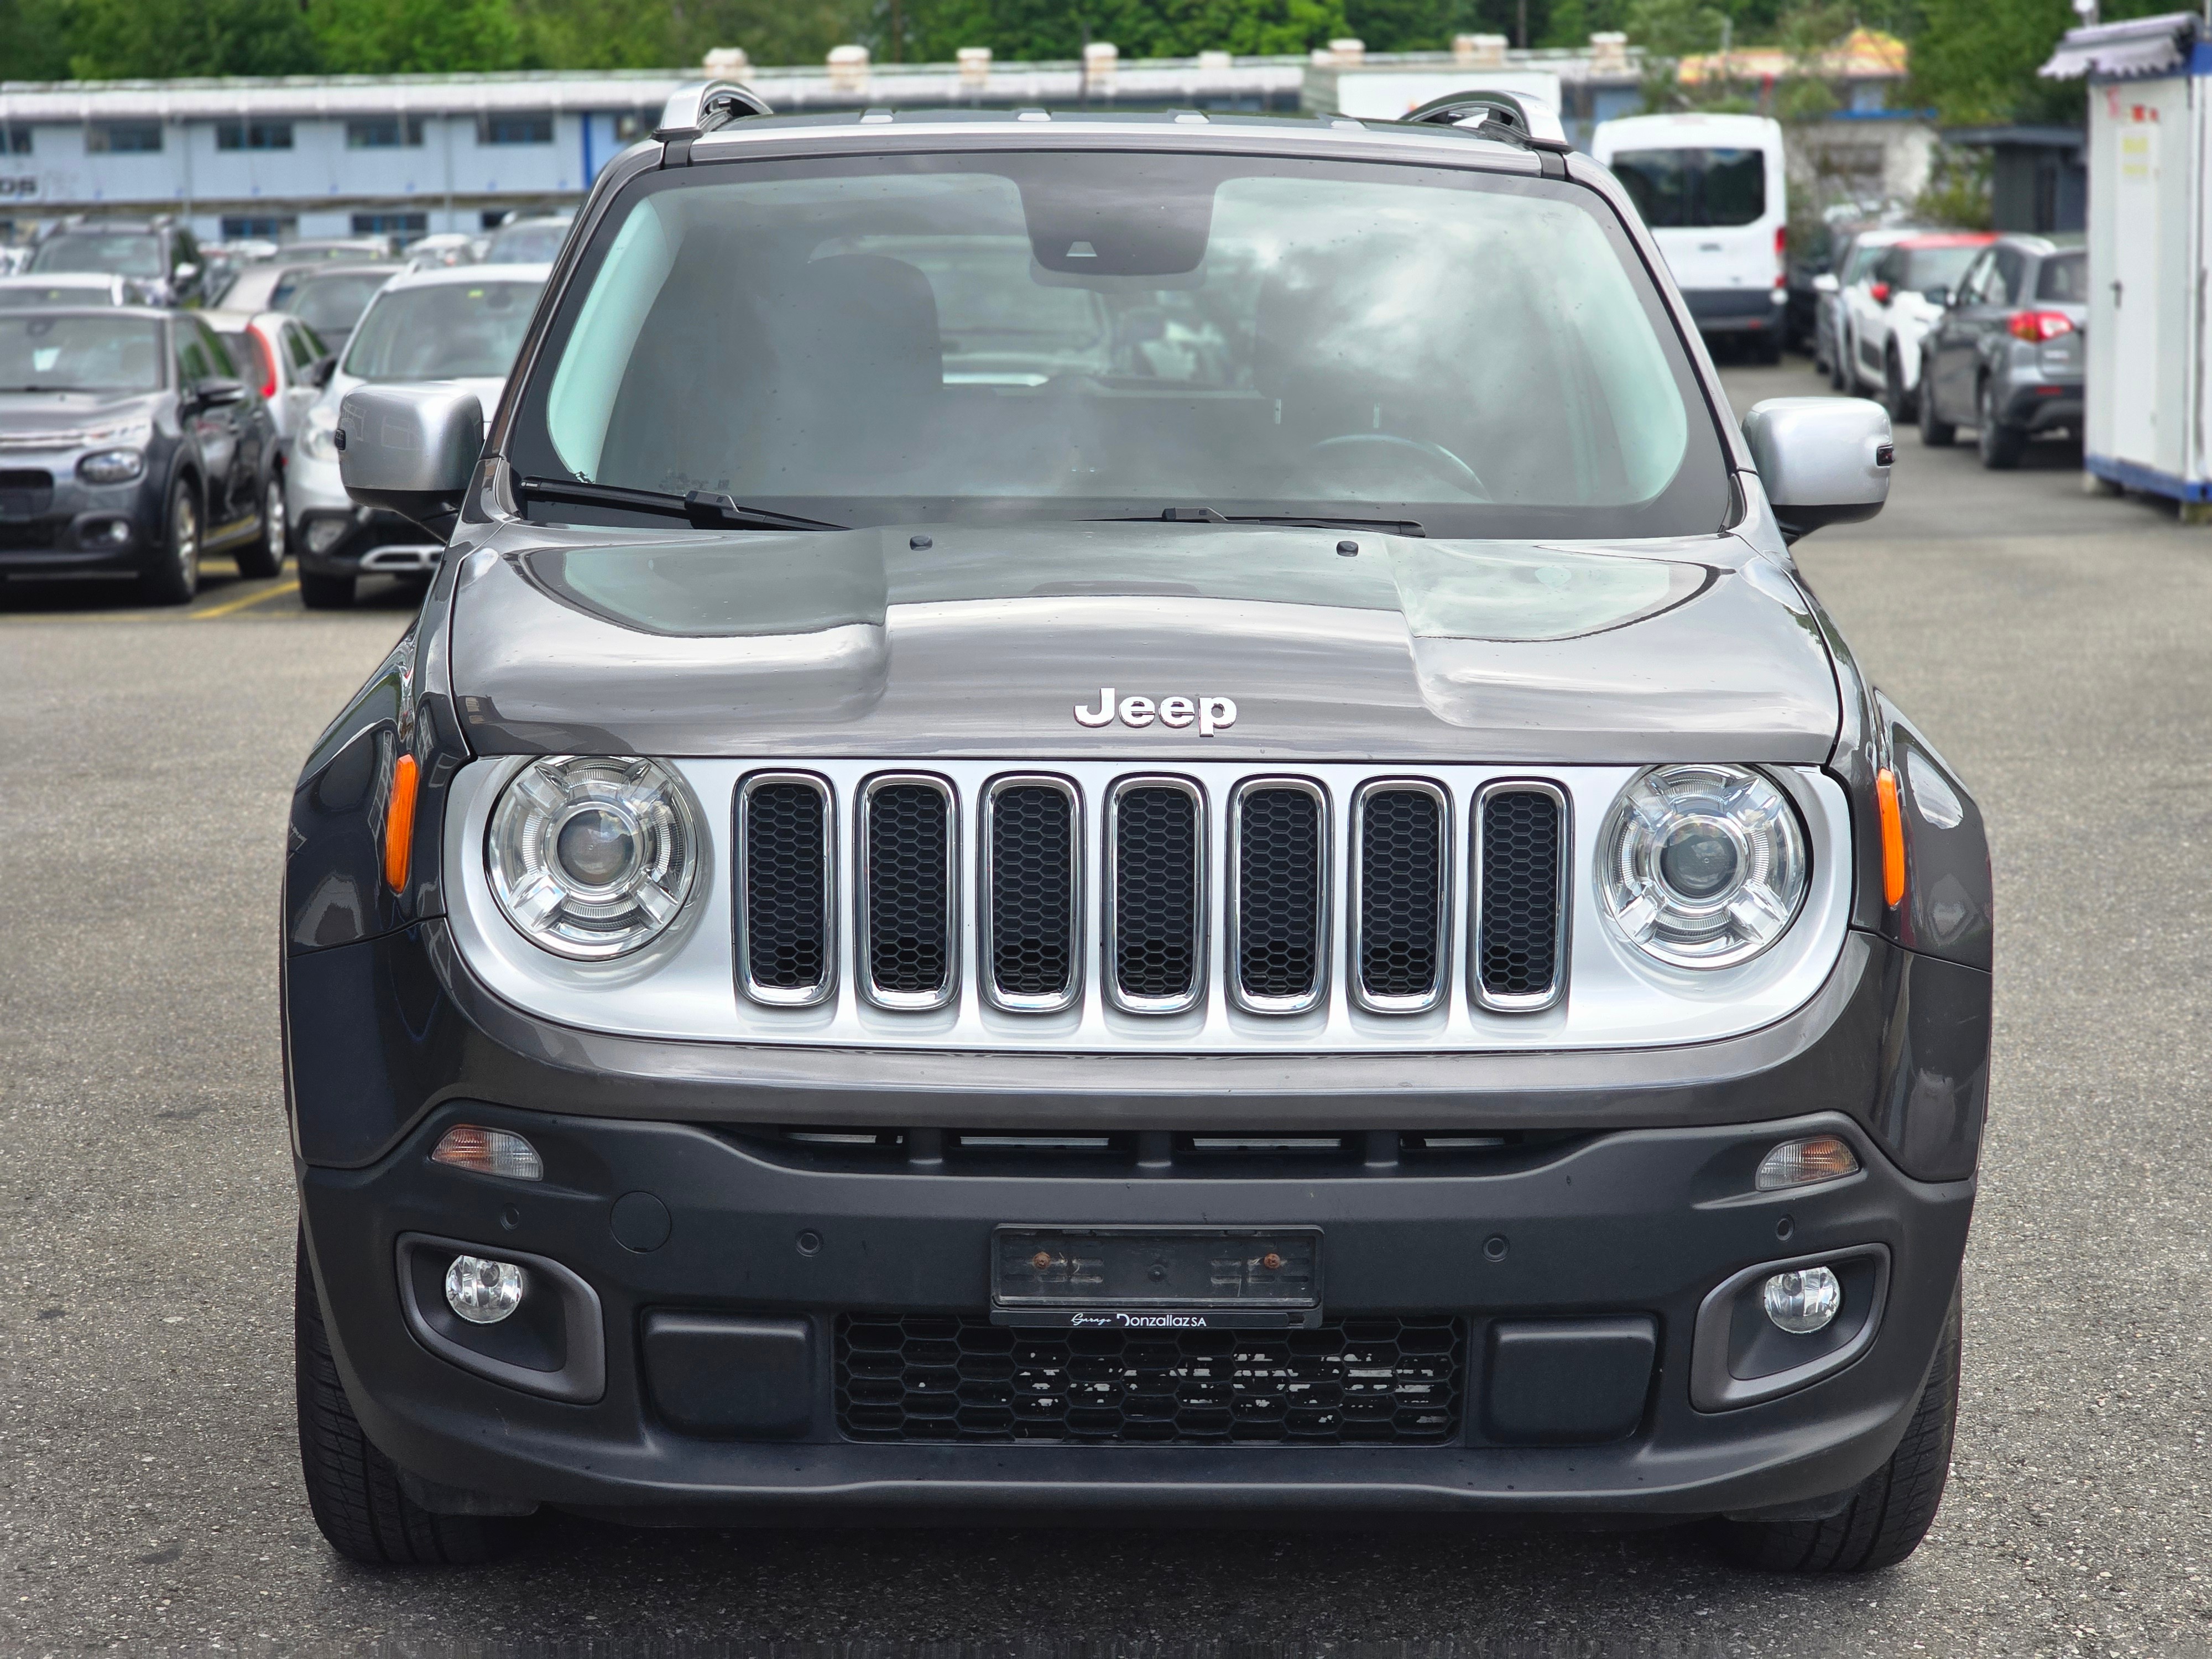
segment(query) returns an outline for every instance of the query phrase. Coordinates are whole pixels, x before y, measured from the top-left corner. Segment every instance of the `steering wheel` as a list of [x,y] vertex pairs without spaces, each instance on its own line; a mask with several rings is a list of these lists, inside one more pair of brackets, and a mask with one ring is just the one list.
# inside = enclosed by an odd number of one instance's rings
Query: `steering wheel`
[[1311,445],[1307,453],[1310,457],[1320,457],[1325,452],[1353,447],[1386,446],[1410,451],[1424,463],[1429,471],[1453,487],[1486,502],[1492,498],[1480,477],[1468,464],[1443,447],[1430,441],[1385,432],[1356,432],[1322,440]]

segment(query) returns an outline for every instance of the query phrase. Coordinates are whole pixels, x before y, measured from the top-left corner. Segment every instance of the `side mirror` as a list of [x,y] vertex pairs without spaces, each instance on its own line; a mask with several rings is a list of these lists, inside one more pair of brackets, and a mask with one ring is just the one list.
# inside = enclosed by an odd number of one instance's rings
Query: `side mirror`
[[200,274],[201,268],[198,264],[185,260],[174,266],[173,277],[179,284],[187,283]]
[[1887,501],[1894,452],[1890,417],[1881,405],[1867,399],[1802,397],[1766,399],[1752,407],[1741,428],[1778,521],[1790,543],[1822,526],[1868,520],[1878,514]]
[[1948,308],[1954,301],[1953,291],[1947,287],[1938,287],[1924,290],[1924,296],[1929,302],[1940,307]]
[[336,354],[326,354],[314,362],[307,370],[305,378],[318,389],[327,386],[335,371],[337,360]]
[[1832,272],[1822,272],[1813,276],[1811,285],[1814,292],[1825,295],[1832,295],[1839,292],[1840,285],[1838,276]]
[[192,386],[191,399],[196,406],[204,408],[234,405],[244,401],[246,388],[241,381],[232,378],[212,376],[198,380]]
[[485,420],[475,393],[443,386],[391,386],[356,387],[343,398],[334,435],[343,481],[350,497],[365,507],[387,508],[417,522],[459,509],[483,448]]
[[1889,283],[1878,281],[1872,283],[1869,288],[1869,296],[1879,304],[1885,306],[1889,304],[1893,297],[1893,290]]

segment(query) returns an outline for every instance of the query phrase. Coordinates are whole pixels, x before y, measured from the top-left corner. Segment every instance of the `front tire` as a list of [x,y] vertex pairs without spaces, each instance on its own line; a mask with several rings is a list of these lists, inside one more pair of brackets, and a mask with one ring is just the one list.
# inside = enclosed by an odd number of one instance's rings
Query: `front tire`
[[1957,1420],[1961,1345],[1961,1297],[1955,1287],[1944,1330],[1909,1427],[1891,1459],[1854,1489],[1841,1513],[1820,1522],[1722,1522],[1722,1545],[1739,1564],[1760,1571],[1802,1572],[1865,1572],[1895,1565],[1913,1553],[1931,1527],[1947,1482]]
[[1932,365],[1923,360],[1921,371],[1918,398],[1919,425],[1923,444],[1934,447],[1948,447],[1955,442],[1957,425],[1942,420],[1938,415],[1934,388],[1935,380]]
[[198,504],[188,480],[179,479],[173,484],[165,525],[163,545],[156,564],[141,577],[141,592],[149,603],[167,605],[188,605],[197,594],[199,580],[200,530]]
[[1992,470],[2011,470],[2018,465],[2027,447],[2027,434],[2021,428],[2005,424],[1998,416],[1994,382],[1984,380],[1978,398],[1978,447],[1984,467]]
[[439,1515],[415,1504],[400,1487],[397,1467],[366,1438],[345,1393],[336,1368],[301,1232],[295,1245],[295,1386],[302,1469],[313,1520],[331,1546],[343,1557],[368,1565],[477,1565],[494,1558],[506,1541],[504,1528],[481,1517]]
[[243,576],[261,580],[276,575],[282,568],[287,545],[287,509],[282,477],[273,472],[264,483],[259,539],[239,550],[234,558]]

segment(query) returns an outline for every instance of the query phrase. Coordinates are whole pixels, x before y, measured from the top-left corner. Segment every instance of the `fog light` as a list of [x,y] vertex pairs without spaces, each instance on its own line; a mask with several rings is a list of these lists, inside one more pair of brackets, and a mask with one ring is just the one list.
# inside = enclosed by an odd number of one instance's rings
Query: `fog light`
[[306,541],[310,550],[318,554],[327,552],[341,540],[352,527],[349,520],[322,519],[312,522],[305,528]]
[[1827,1327],[1842,1307],[1841,1286],[1834,1273],[1826,1267],[1818,1267],[1802,1270],[1777,1273],[1765,1279],[1761,1296],[1769,1319],[1781,1330],[1794,1334],[1809,1334]]
[[445,1291],[448,1304],[459,1317],[474,1324],[489,1325],[505,1320],[518,1309],[524,1292],[523,1272],[515,1264],[467,1255],[455,1257],[445,1276]]
[[431,1155],[432,1161],[494,1176],[534,1182],[543,1180],[543,1161],[528,1140],[512,1132],[459,1124],[446,1131]]
[[1861,1165],[1850,1145],[1838,1136],[1821,1135],[1782,1143],[1765,1155],[1754,1177],[1756,1190],[1769,1191],[1790,1188],[1835,1180],[1858,1172]]

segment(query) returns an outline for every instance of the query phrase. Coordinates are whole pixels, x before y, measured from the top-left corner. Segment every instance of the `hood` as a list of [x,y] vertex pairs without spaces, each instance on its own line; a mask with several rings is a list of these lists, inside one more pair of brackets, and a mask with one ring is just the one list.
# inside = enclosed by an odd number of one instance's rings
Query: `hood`
[[33,392],[0,392],[0,443],[65,447],[98,441],[90,434],[149,420],[160,393]]
[[[1828,757],[1838,726],[1837,680],[1812,616],[1788,577],[1720,538],[1601,548],[1521,543],[1433,541],[1327,530],[1119,523],[1026,526],[908,526],[838,532],[623,539],[622,533],[509,524],[462,562],[453,609],[451,674],[471,743],[482,752],[623,752],[672,756],[1220,757],[1637,763],[1691,758],[1817,763]],[[1212,701],[1206,721],[1111,718],[1110,699]]]

